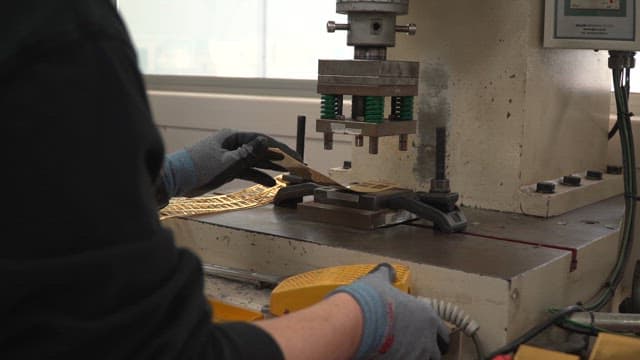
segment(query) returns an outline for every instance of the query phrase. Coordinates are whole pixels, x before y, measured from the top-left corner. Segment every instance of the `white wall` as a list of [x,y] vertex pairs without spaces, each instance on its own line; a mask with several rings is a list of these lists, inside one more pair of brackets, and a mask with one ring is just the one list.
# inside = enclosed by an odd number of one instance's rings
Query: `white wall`
[[[334,149],[326,152],[323,148],[322,133],[315,133],[315,120],[319,117],[320,99],[308,97],[262,96],[185,92],[162,91],[150,90],[148,94],[156,123],[160,129],[164,139],[167,152],[172,152],[192,143],[220,129],[227,128],[259,132],[270,135],[294,148],[296,141],[297,115],[307,116],[305,160],[311,167],[326,173],[329,168],[342,166],[343,161],[351,159],[351,148],[352,138],[335,136]],[[346,113],[351,111],[345,107]]]

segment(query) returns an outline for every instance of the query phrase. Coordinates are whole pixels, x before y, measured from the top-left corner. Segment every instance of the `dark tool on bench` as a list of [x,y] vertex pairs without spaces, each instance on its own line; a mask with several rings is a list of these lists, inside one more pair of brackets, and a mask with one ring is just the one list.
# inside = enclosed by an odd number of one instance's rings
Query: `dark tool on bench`
[[[403,189],[395,189],[374,193],[357,193],[344,189],[338,189],[328,186],[319,186],[313,190],[314,201],[299,204],[298,209],[304,217],[315,221],[319,221],[365,229],[373,229],[396,224],[420,218],[432,222],[437,230],[449,233],[463,231],[466,227],[467,219],[454,202],[442,202],[440,197],[437,202],[431,202],[431,197],[429,193],[419,192]],[[454,196],[450,200],[458,200]]]

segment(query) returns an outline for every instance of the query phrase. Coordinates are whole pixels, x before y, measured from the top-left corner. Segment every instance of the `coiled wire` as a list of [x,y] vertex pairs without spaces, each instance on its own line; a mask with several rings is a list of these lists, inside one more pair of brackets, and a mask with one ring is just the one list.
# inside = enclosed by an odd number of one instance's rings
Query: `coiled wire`
[[441,319],[454,325],[462,331],[466,336],[472,337],[479,329],[480,325],[467,314],[458,306],[454,304],[440,300],[422,297],[420,299],[430,305],[434,309]]

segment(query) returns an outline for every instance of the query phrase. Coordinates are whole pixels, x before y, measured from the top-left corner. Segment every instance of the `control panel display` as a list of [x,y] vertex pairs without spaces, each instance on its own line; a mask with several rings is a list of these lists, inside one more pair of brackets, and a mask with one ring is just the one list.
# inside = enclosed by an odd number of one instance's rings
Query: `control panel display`
[[570,8],[573,9],[603,10],[620,10],[620,0],[570,0]]
[[637,8],[637,0],[545,0],[545,13],[544,46],[553,48],[640,51],[640,13]]

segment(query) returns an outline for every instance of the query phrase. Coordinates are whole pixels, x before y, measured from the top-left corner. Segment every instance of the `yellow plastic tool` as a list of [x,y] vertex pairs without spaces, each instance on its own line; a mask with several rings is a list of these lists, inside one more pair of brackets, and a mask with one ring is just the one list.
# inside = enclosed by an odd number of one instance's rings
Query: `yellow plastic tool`
[[[369,273],[377,265],[373,264],[360,264],[354,265],[339,266],[324,268],[303,273],[289,277],[276,286],[271,294],[270,301],[270,310],[273,315],[279,316],[308,307],[322,300],[332,291],[340,286],[347,285],[365,275]],[[392,265],[396,271],[397,278],[394,286],[400,290],[405,292],[410,293],[410,272],[408,267],[403,265],[393,264]]]
[[575,360],[581,360],[578,356],[539,348],[527,345],[521,345],[518,350],[513,360]]
[[213,311],[212,321],[215,323],[234,322],[248,322],[260,320],[264,318],[263,314],[260,312],[252,310],[217,300],[218,299],[207,298],[208,301]]
[[591,360],[636,360],[640,359],[640,339],[633,337],[600,332],[596,340],[589,358]]

